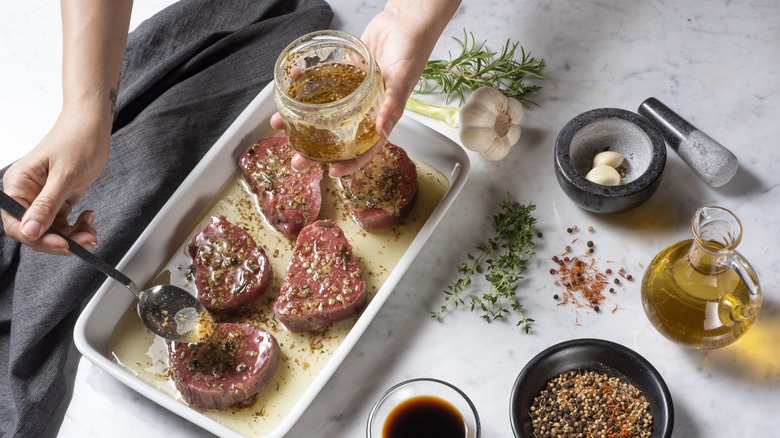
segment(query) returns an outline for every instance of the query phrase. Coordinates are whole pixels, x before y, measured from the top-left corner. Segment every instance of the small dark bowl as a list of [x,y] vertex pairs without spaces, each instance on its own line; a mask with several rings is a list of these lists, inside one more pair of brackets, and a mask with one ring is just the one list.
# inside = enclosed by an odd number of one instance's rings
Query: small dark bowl
[[[596,213],[620,213],[634,208],[648,200],[659,186],[666,161],[666,148],[664,140],[659,131],[645,119],[633,112],[614,108],[602,108],[588,111],[577,116],[566,124],[557,137],[555,148],[555,170],[558,181],[565,194],[583,209]],[[622,153],[624,157],[622,184],[615,186],[602,185],[589,181],[585,177],[592,167],[593,157],[604,149]]]
[[510,418],[514,436],[519,438],[534,437],[533,428],[529,411],[534,399],[545,387],[548,381],[562,373],[572,370],[590,370],[621,378],[631,383],[639,389],[649,402],[649,409],[653,419],[653,428],[652,437],[671,437],[674,423],[673,402],[669,391],[662,377],[652,365],[640,355],[627,347],[608,341],[596,339],[575,339],[554,345],[543,351],[526,364],[513,385],[510,402]]

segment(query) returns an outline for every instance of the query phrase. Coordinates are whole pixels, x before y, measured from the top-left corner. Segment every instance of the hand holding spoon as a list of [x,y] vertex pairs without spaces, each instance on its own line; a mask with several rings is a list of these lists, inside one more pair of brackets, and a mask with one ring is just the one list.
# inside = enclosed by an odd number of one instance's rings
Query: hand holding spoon
[[[212,334],[214,322],[210,315],[207,311],[194,296],[185,290],[172,285],[158,285],[145,290],[138,288],[133,281],[115,268],[63,234],[52,227],[48,232],[58,235],[66,240],[70,252],[90,264],[103,273],[127,287],[137,298],[137,311],[143,323],[154,333],[166,339],[178,342],[198,342],[206,339]],[[0,190],[0,208],[6,211],[20,221],[26,211],[25,207],[20,204],[4,192]]]

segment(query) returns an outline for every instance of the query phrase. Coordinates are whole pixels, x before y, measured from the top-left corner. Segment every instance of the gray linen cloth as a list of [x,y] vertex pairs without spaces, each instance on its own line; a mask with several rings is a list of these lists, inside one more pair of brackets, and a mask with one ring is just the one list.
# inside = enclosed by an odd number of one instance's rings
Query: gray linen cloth
[[[130,34],[121,79],[109,161],[103,173],[74,209],[74,216],[84,209],[94,209],[100,245],[94,253],[116,265],[149,222],[210,147],[273,76],[273,66],[280,51],[297,36],[330,26],[333,14],[328,4],[321,0],[182,0],[151,17]],[[97,290],[106,277],[77,258],[39,254],[9,238],[0,229],[0,437],[39,437],[47,430],[65,395],[64,366],[72,340],[73,327],[83,302]]]

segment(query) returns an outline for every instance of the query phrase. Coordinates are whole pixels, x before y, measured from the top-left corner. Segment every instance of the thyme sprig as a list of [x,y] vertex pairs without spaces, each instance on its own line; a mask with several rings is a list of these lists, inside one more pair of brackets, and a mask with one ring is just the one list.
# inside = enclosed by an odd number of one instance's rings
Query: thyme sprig
[[[525,105],[538,105],[527,96],[533,93],[541,91],[541,86],[528,84],[524,80],[531,78],[543,80],[544,60],[531,57],[518,43],[507,40],[499,53],[487,50],[485,41],[477,45],[474,35],[464,30],[464,39],[453,38],[461,46],[461,53],[453,59],[450,52],[450,60],[429,60],[421,76],[421,80],[415,92],[421,94],[443,93],[447,95],[447,103],[455,95],[459,96],[460,104],[465,103],[466,95],[483,86],[495,87],[508,97],[515,98]],[[520,51],[520,62],[515,57],[518,47]]]
[[[484,244],[477,247],[478,254],[467,254],[467,261],[456,268],[460,275],[458,279],[450,284],[444,292],[446,296],[445,302],[438,311],[432,312],[431,317],[440,321],[442,316],[450,307],[465,306],[467,298],[471,312],[478,310],[482,312],[481,318],[489,323],[494,320],[502,319],[512,311],[516,312],[520,319],[516,326],[522,325],[525,333],[529,333],[533,319],[525,317],[522,312],[522,306],[517,295],[519,284],[530,260],[535,253],[535,245],[534,240],[536,219],[530,214],[536,209],[533,203],[522,205],[511,202],[510,196],[500,204],[500,211],[494,215],[492,223],[495,235]],[[487,292],[473,293],[464,298],[475,274],[482,275],[491,284]]]

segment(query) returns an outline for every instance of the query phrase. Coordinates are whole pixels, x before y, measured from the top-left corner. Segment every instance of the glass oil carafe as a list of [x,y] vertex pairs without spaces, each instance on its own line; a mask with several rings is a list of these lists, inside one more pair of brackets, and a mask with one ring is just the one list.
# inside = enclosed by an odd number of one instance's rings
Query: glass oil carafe
[[646,271],[642,283],[642,297],[644,309],[650,321],[657,330],[669,339],[686,346],[701,349],[712,349],[725,346],[735,341],[749,329],[758,315],[762,298],[758,279],[750,264],[735,250],[742,237],[741,223],[733,213],[726,209],[718,207],[704,207],[697,210],[691,222],[693,238],[672,244],[657,254]]

